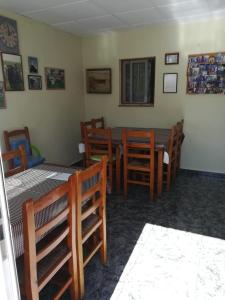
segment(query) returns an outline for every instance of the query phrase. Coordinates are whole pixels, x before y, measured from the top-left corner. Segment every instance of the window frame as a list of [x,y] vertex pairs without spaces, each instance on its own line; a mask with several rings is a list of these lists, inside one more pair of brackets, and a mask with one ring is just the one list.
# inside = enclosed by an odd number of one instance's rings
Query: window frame
[[[120,101],[119,106],[124,107],[154,107],[155,89],[155,72],[156,62],[156,58],[155,56],[153,57],[146,57],[132,58],[120,59],[119,64],[120,62]],[[135,102],[129,103],[125,101],[124,82],[124,63],[127,62],[135,62],[137,61],[141,61],[145,62],[150,61],[151,65],[151,74],[149,84],[151,88],[150,90],[150,94],[147,100],[147,103],[142,102]]]

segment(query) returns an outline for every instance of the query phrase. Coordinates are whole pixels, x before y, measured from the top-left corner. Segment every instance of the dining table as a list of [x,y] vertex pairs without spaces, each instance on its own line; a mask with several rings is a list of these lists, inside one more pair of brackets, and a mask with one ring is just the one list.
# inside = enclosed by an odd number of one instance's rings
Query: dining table
[[[5,186],[7,202],[9,211],[9,215],[14,247],[14,251],[16,258],[17,258],[24,253],[23,234],[23,215],[22,211],[23,203],[29,199],[37,200],[42,196],[49,192],[67,180],[77,169],[48,164],[42,164],[40,165],[26,170],[5,179]],[[36,215],[36,223],[40,226],[58,214],[66,205],[66,201],[62,197],[56,204],[52,205],[47,209],[43,210]]]
[[[167,152],[170,134],[170,129],[166,128],[154,128],[132,127],[113,127],[112,130],[112,142],[114,146],[119,145],[121,145],[121,150],[122,148],[122,132],[123,128],[130,130],[142,130],[146,131],[153,130],[155,135],[155,152],[157,155],[157,196],[159,196],[162,194],[163,182],[163,163],[167,163],[168,165],[169,157]],[[116,158],[119,159],[119,157]]]

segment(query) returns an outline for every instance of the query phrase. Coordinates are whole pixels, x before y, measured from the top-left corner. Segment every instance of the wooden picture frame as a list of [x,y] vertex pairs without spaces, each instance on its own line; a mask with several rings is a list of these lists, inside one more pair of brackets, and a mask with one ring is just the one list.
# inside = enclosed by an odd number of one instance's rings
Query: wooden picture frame
[[165,65],[172,65],[179,64],[179,52],[175,52],[173,53],[166,53],[165,56]]
[[96,69],[86,69],[86,87],[87,93],[92,94],[111,94],[111,68],[98,68]]
[[63,69],[50,67],[46,67],[45,70],[45,75],[46,89],[51,90],[65,90],[65,70]]
[[24,84],[23,71],[22,60],[22,56],[20,55],[5,53],[1,53],[2,68],[3,74],[4,79],[5,91],[24,91]]
[[163,76],[163,93],[177,93],[178,76],[178,73],[164,73]]
[[0,81],[0,109],[5,109],[6,107],[5,93],[4,88],[4,82],[2,81]]
[[42,77],[38,75],[28,75],[28,85],[30,90],[42,90]]

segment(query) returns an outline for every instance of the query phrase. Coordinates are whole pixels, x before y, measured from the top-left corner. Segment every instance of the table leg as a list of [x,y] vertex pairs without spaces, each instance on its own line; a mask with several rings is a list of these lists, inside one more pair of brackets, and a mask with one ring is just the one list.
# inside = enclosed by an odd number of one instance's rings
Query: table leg
[[158,179],[157,190],[157,196],[160,196],[162,193],[163,177],[163,154],[164,150],[160,148],[158,151],[158,166],[157,170],[158,168],[157,175]]

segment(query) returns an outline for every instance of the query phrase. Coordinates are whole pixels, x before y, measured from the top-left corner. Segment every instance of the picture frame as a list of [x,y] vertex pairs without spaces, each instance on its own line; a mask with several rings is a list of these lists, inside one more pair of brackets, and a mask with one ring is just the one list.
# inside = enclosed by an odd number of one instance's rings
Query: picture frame
[[217,95],[225,94],[225,52],[212,52],[214,53],[209,53],[193,54],[188,56],[187,75],[187,84],[186,91],[188,95],[210,94]]
[[29,56],[28,57],[28,63],[29,73],[34,74],[38,74],[38,59],[37,57]]
[[23,75],[22,56],[20,55],[4,53],[1,53],[1,57],[3,74],[5,89],[5,91],[24,91],[24,80]]
[[11,54],[19,54],[19,40],[18,35],[17,24],[16,20],[11,19],[0,15],[0,52],[3,52]]
[[163,76],[163,93],[177,93],[178,76],[178,73],[164,73]]
[[175,52],[173,53],[166,53],[165,56],[165,65],[172,65],[179,64],[179,52]]
[[97,68],[95,69],[86,69],[86,89],[87,93],[92,94],[111,94],[111,68]]
[[46,67],[45,70],[45,75],[46,89],[51,90],[64,90],[65,88],[65,73],[64,69],[55,68],[51,67]]
[[5,109],[6,107],[5,93],[4,88],[4,82],[2,81],[0,81],[0,109]]
[[42,90],[42,77],[38,75],[28,75],[28,85],[30,90]]

